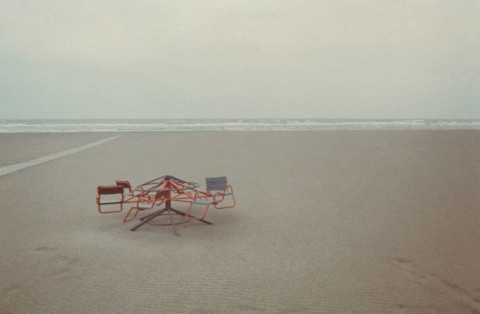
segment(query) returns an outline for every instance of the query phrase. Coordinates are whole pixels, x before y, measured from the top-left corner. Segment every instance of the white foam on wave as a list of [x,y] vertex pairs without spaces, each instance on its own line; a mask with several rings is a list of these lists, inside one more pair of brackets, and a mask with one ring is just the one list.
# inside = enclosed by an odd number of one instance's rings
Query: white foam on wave
[[175,119],[133,119],[127,120],[120,120],[0,120],[0,133],[53,133],[58,132],[62,133],[91,132],[147,132],[170,131],[258,131],[307,130],[411,130],[458,129],[480,129],[480,120],[420,120],[416,119],[402,120],[352,120],[302,119]]

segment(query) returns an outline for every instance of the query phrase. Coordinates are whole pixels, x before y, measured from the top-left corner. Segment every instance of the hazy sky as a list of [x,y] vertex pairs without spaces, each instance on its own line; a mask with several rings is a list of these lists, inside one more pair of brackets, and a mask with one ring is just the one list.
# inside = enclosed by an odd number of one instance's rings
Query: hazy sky
[[480,0],[314,0],[310,1],[256,0],[235,1],[215,0],[167,1],[127,0],[0,0],[0,118],[208,118],[263,117],[373,118],[480,118]]

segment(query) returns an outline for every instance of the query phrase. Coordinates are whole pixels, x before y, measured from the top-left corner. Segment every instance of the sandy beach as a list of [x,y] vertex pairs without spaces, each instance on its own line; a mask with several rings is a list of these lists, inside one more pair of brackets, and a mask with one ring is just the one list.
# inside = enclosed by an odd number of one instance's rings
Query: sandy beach
[[[444,313],[480,313],[480,131],[465,131],[199,132],[120,133],[120,138],[80,152],[0,177],[1,218],[0,223],[0,313]],[[171,228],[147,225],[134,232],[129,230],[136,222],[122,223],[123,214],[98,215],[95,200],[96,186],[113,184],[115,179],[128,179],[135,185],[166,174],[203,184],[205,177],[226,175],[236,191],[237,205],[234,209],[209,211],[208,218],[214,225],[191,222],[177,226],[181,236],[176,237]],[[78,133],[74,134],[0,134],[0,167],[22,162],[110,137],[112,133]]]

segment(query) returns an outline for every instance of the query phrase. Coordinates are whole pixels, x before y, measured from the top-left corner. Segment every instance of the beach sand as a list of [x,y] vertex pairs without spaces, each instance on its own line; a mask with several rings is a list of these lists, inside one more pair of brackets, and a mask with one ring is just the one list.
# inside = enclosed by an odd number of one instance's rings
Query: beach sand
[[[312,131],[308,132],[238,132],[124,133],[117,139],[84,151],[0,177],[1,218],[0,223],[0,313],[439,313],[479,313],[480,307],[480,131]],[[204,177],[226,175],[235,189],[237,208],[224,210],[211,210],[207,218],[215,225],[192,222],[177,226],[181,236],[176,237],[171,228],[147,225],[134,232],[128,231],[136,222],[122,224],[123,214],[98,215],[95,200],[96,186],[113,184],[114,179],[128,179],[135,185],[165,174],[204,184]],[[107,138],[113,134],[0,134],[0,167]]]

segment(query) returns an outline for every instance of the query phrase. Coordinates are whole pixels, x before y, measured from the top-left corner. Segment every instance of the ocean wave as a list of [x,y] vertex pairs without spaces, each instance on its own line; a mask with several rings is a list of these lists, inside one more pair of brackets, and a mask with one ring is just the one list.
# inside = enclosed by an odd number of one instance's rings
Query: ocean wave
[[54,133],[91,132],[151,132],[174,131],[259,131],[306,130],[424,130],[447,129],[480,129],[480,120],[421,120],[417,119],[399,120],[379,120],[305,119],[183,119],[154,119],[150,120],[140,119],[102,120],[97,119],[93,120],[81,119],[83,120],[0,120],[0,133]]

